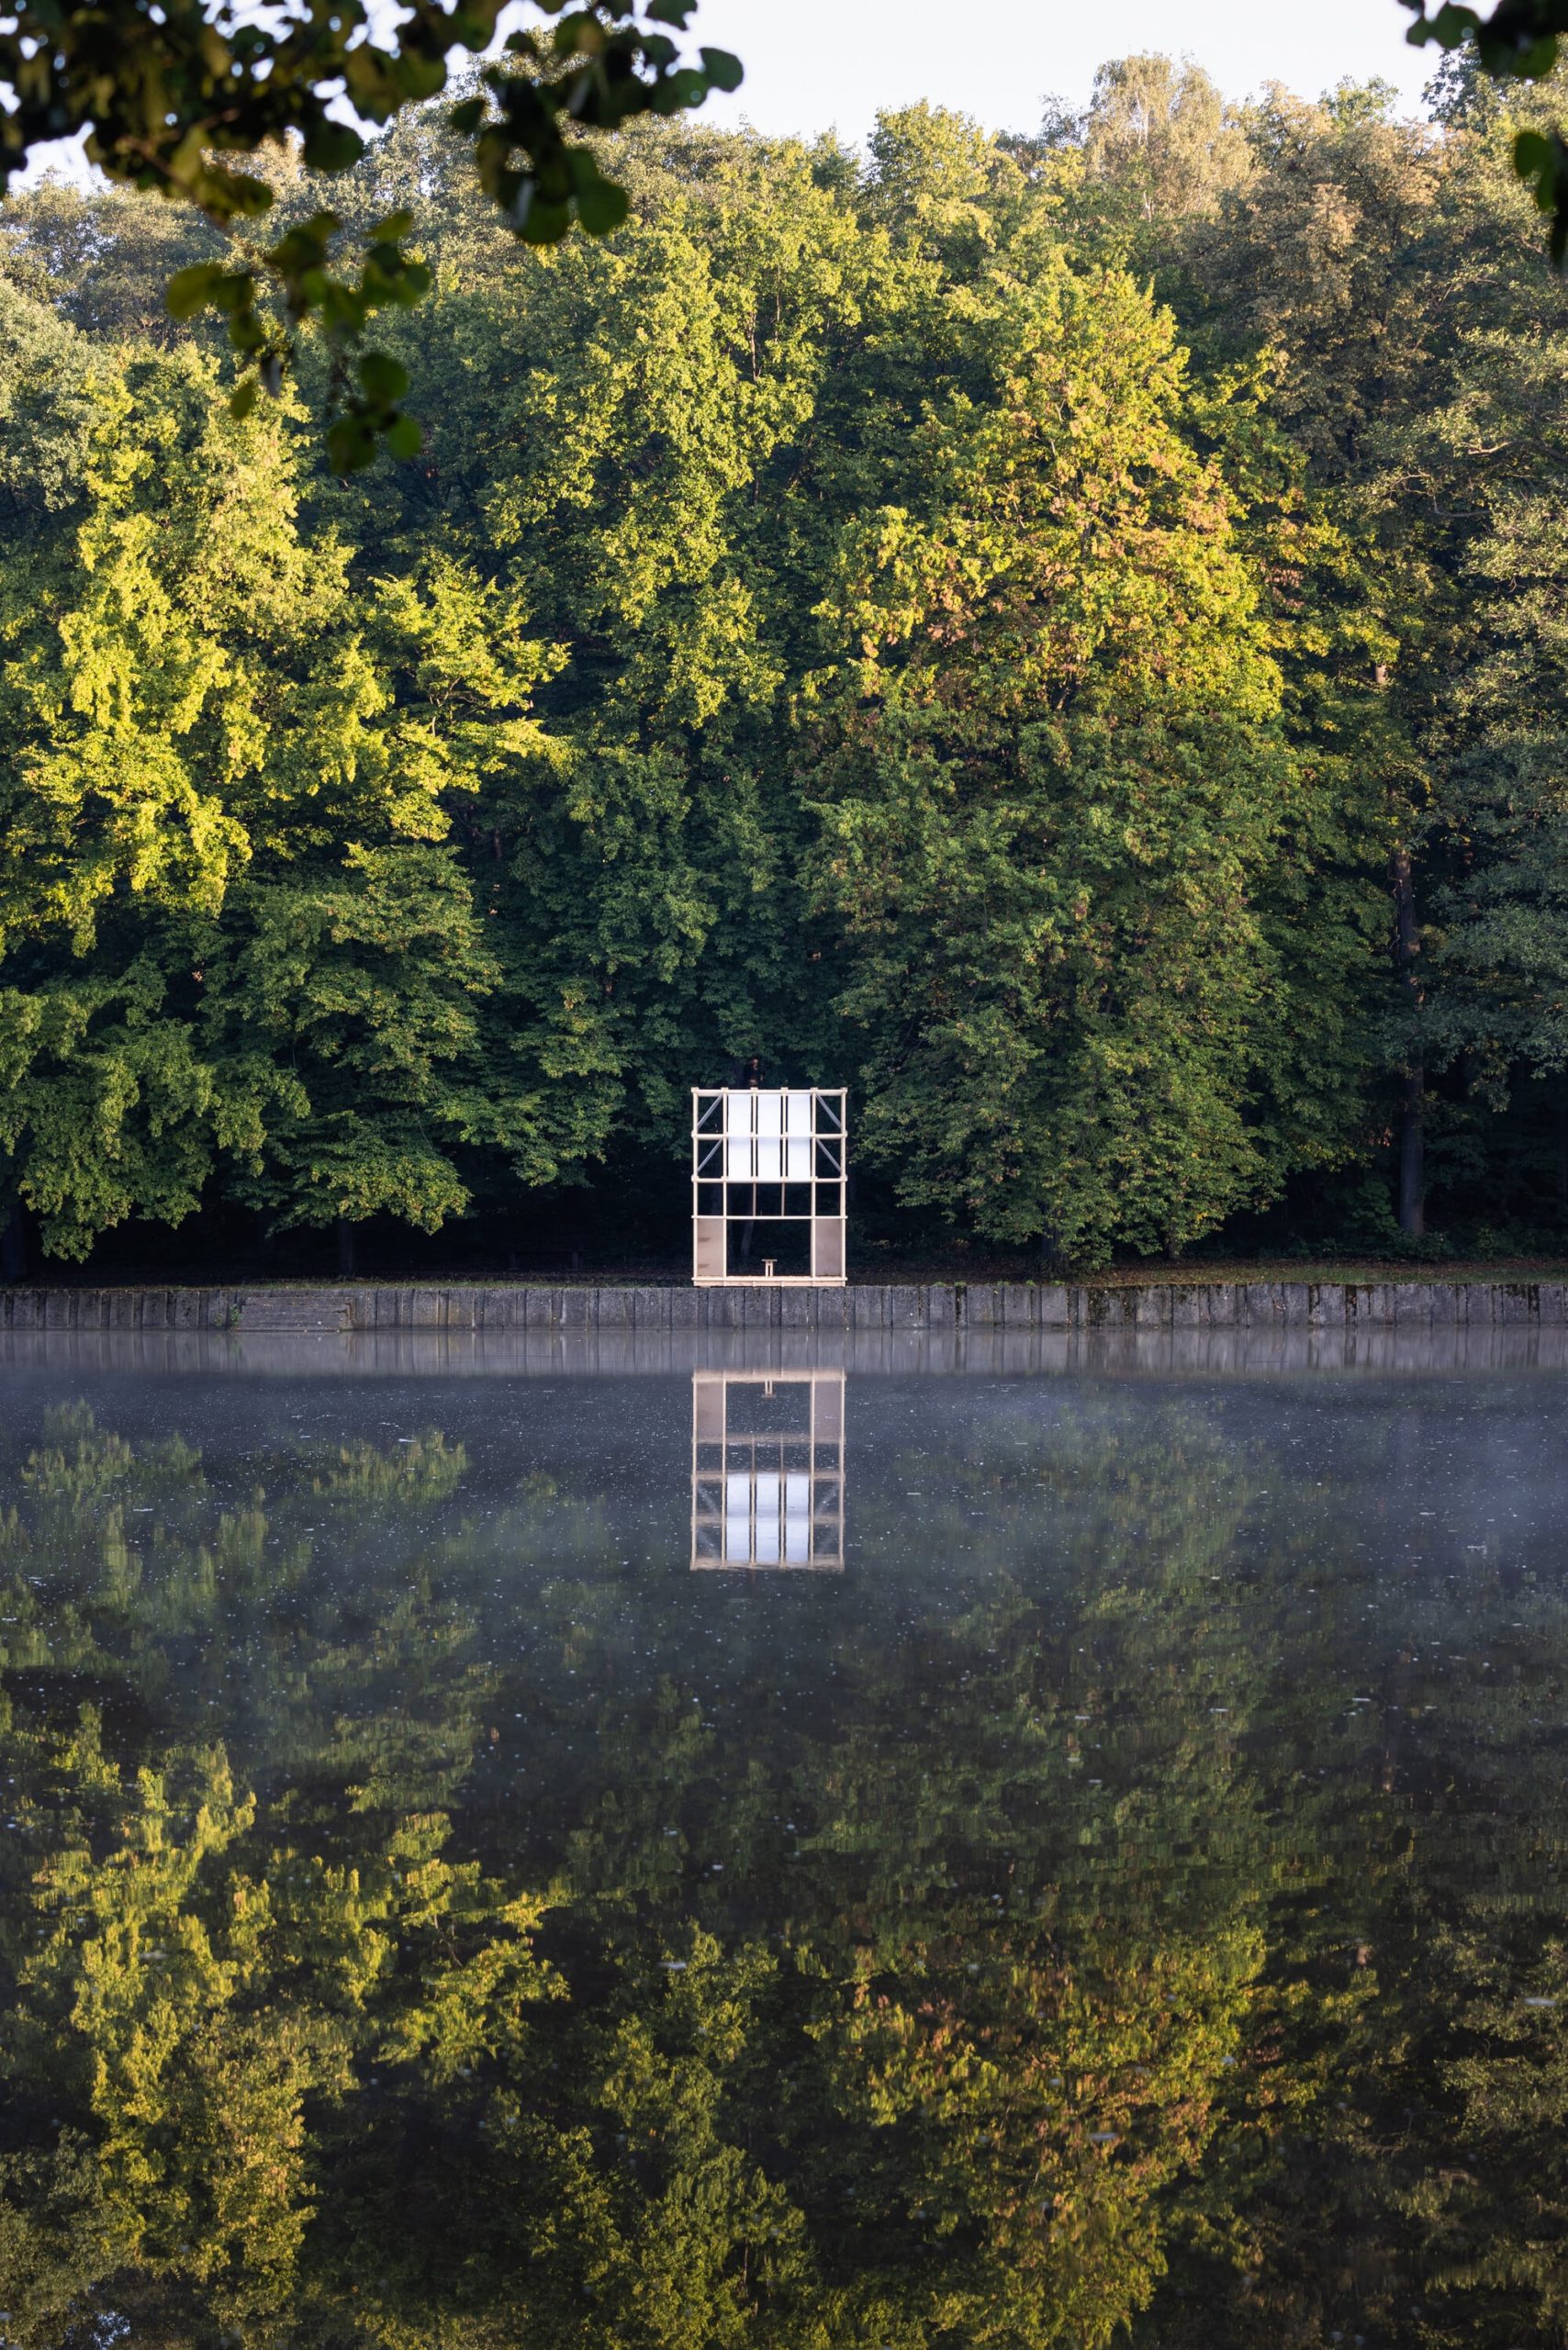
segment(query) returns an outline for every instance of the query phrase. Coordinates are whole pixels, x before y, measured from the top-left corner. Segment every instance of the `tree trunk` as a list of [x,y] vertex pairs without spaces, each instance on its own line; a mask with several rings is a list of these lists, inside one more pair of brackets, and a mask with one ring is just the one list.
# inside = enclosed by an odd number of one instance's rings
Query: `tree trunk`
[[338,1271],[340,1278],[352,1278],[355,1270],[355,1227],[348,1218],[340,1216],[336,1221]]
[[1399,1146],[1399,1225],[1406,1235],[1418,1237],[1425,1232],[1425,1175],[1424,1159],[1425,1071],[1417,1024],[1423,999],[1417,966],[1420,951],[1411,856],[1407,846],[1395,850],[1390,867],[1394,909],[1394,957],[1396,979],[1406,997],[1411,1023],[1410,1058],[1406,1065],[1401,1103]]
[[1398,1219],[1401,1230],[1411,1237],[1421,1237],[1425,1230],[1424,1123],[1425,1099],[1424,1068],[1418,1061],[1406,1070],[1401,1108]]

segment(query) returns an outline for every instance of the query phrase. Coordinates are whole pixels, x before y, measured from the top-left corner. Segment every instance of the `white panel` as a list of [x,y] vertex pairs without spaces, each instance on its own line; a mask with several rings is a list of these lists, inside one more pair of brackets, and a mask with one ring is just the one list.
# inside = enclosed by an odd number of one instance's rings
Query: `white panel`
[[753,1180],[753,1154],[751,1137],[754,1130],[756,1094],[747,1089],[730,1089],[726,1093],[726,1132],[729,1138],[726,1148],[726,1176],[731,1181],[748,1181]]
[[812,1145],[809,1137],[790,1134],[785,1145],[786,1165],[784,1180],[793,1182],[812,1180]]
[[783,1096],[785,1112],[784,1124],[786,1132],[791,1136],[809,1136],[812,1131],[812,1095],[809,1090],[789,1090]]
[[760,1136],[778,1136],[783,1132],[784,1095],[777,1091],[758,1089],[752,1096],[756,1113],[756,1131]]
[[749,1516],[751,1488],[749,1477],[744,1472],[728,1473],[725,1478],[726,1513],[731,1516]]
[[777,1136],[768,1137],[759,1136],[756,1143],[756,1181],[763,1182],[779,1182],[783,1181],[783,1155],[784,1146]]
[[778,1472],[757,1471],[756,1477],[756,1506],[759,1521],[766,1516],[776,1519],[778,1514],[780,1495],[780,1481]]
[[778,1515],[767,1516],[759,1516],[756,1522],[755,1557],[757,1564],[777,1564],[780,1555],[780,1528]]
[[784,1560],[790,1563],[809,1563],[811,1553],[811,1481],[808,1474],[790,1472],[785,1478]]
[[725,1560],[749,1561],[751,1555],[751,1529],[749,1517],[726,1517],[724,1524],[723,1556]]

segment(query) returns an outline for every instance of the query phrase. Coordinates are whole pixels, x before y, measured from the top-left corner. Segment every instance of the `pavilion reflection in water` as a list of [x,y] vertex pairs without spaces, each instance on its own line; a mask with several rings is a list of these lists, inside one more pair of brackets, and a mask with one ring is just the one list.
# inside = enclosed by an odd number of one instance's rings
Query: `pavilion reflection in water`
[[845,1373],[840,1370],[764,1373],[697,1371],[692,1375],[691,1566],[695,1569],[743,1568],[842,1569],[844,1562],[844,1443]]

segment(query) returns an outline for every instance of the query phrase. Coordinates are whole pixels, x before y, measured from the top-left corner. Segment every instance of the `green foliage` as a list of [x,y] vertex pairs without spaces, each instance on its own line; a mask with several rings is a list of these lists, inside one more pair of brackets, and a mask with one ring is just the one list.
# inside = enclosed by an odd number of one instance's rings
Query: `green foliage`
[[[1085,119],[1005,144],[929,106],[883,117],[868,159],[635,122],[598,151],[627,192],[629,217],[599,241],[521,247],[474,194],[440,107],[405,115],[341,183],[339,212],[355,238],[402,221],[432,285],[355,379],[386,420],[417,383],[424,447],[374,480],[336,481],[316,463],[308,420],[330,369],[237,416],[209,330],[151,319],[172,247],[155,198],[44,189],[7,208],[6,532],[0,549],[0,1046],[6,1182],[53,1252],[83,1256],[116,1225],[241,1209],[272,1230],[381,1217],[429,1231],[539,1188],[611,1180],[628,1195],[676,1200],[688,1089],[756,1050],[784,1074],[855,1085],[856,1159],[883,1212],[1082,1260],[1204,1246],[1255,1212],[1381,1216],[1390,1137],[1420,1124],[1439,1213],[1549,1226],[1556,1215],[1561,573],[1553,478],[1562,439],[1562,295],[1541,269],[1509,155],[1520,119],[1472,76],[1432,126],[1398,123],[1378,88],[1227,111],[1197,72],[1137,57],[1105,68]],[[325,235],[297,158],[263,165],[286,235]],[[238,265],[217,238],[177,257],[215,285]],[[1390,970],[1391,885],[1408,916]]]
[[[178,0],[156,12],[21,6],[0,23],[0,76],[10,96],[0,120],[0,172],[7,185],[38,144],[86,133],[85,155],[110,180],[196,207],[220,229],[263,219],[275,200],[268,177],[231,165],[292,145],[312,173],[342,175],[367,154],[366,140],[333,111],[344,96],[361,120],[377,126],[444,90],[454,52],[487,50],[497,33],[500,0],[471,0],[455,11],[421,0],[395,28],[374,23],[362,0],[336,0],[287,21],[216,14],[195,0]],[[707,46],[688,64],[665,27],[684,29],[694,0],[596,0],[563,14],[563,0],[547,0],[554,28],[521,27],[506,36],[504,62],[483,69],[481,91],[446,111],[446,126],[470,145],[477,179],[517,236],[535,244],[558,241],[574,223],[602,236],[626,218],[625,193],[603,174],[587,134],[610,132],[641,116],[669,117],[741,82],[738,60]],[[231,397],[234,416],[249,415],[260,387],[277,393],[300,325],[314,321],[332,359],[334,418],[326,439],[340,474],[369,465],[382,442],[395,458],[418,453],[420,427],[398,405],[408,384],[396,360],[363,346],[367,322],[378,309],[411,308],[431,286],[429,265],[401,250],[412,218],[392,212],[371,226],[357,276],[332,274],[332,243],[345,224],[338,213],[317,206],[263,251],[248,241],[230,262],[194,261],[170,277],[166,300],[176,320],[213,307],[228,320],[228,339],[247,370]]]

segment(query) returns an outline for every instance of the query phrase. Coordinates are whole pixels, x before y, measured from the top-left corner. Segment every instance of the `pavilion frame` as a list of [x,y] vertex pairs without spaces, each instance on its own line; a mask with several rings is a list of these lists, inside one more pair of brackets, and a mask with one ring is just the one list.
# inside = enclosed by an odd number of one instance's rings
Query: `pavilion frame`
[[[846,1088],[692,1088],[693,1280],[696,1285],[843,1286],[846,1279]],[[761,1223],[808,1225],[809,1271],[781,1274],[763,1269],[731,1272],[731,1229]]]
[[[845,1564],[845,1372],[841,1370],[765,1373],[698,1371],[692,1373],[691,1566],[692,1570],[769,1570],[841,1572]],[[745,1423],[770,1417],[778,1424],[765,1430]],[[773,1412],[757,1410],[758,1404],[778,1405]]]

